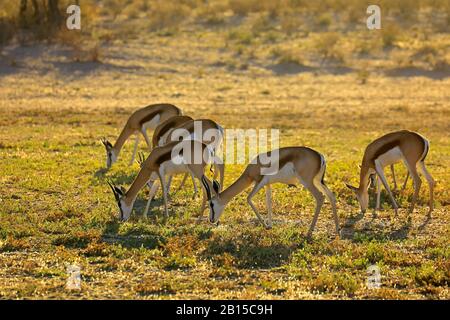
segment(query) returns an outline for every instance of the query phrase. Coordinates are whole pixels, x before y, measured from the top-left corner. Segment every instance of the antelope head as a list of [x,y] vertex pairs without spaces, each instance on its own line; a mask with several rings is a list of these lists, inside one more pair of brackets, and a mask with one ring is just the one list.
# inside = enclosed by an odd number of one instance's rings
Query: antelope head
[[352,190],[356,197],[360,205],[361,211],[363,213],[365,213],[368,207],[369,200],[368,189],[365,188],[363,189],[353,186],[347,183],[345,183],[346,186],[351,190]]
[[132,209],[133,205],[127,205],[125,202],[126,194],[125,190],[121,187],[119,187],[115,186],[112,182],[108,181],[108,184],[113,192],[114,195],[118,206],[119,208],[119,219],[122,223],[128,220],[131,214]]

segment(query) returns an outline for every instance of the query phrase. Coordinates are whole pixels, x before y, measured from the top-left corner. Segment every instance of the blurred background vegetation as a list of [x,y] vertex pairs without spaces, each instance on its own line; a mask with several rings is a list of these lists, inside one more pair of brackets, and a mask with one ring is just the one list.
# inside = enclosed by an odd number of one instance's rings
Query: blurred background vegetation
[[[71,46],[76,51],[89,53],[85,60],[100,61],[101,47],[111,41],[127,41],[144,37],[175,37],[179,34],[209,32],[217,33],[217,39],[223,41],[224,48],[233,50],[242,60],[255,59],[261,54],[284,64],[301,66],[331,64],[337,66],[354,65],[356,60],[371,57],[386,58],[386,52],[397,67],[408,67],[413,65],[432,70],[447,70],[449,64],[447,54],[449,46],[448,36],[450,21],[450,0],[327,0],[319,1],[297,0],[103,0],[81,0],[77,1],[57,0],[18,0],[14,1],[0,0],[0,46],[13,42],[24,44],[38,41],[50,43],[56,42]],[[80,4],[82,13],[82,31],[70,31],[65,28],[66,7],[73,3]],[[369,33],[366,27],[366,8],[371,4],[380,5],[382,12],[382,29]],[[363,66],[360,75],[362,83],[366,75]],[[81,53],[76,59],[80,60]]]

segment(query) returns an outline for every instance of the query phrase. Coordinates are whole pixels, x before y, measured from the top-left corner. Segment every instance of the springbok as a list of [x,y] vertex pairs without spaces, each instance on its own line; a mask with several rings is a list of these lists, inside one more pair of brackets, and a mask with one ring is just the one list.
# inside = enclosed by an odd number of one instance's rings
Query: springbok
[[[424,161],[430,148],[428,140],[418,133],[404,130],[389,133],[373,141],[366,147],[360,169],[360,177],[359,186],[356,187],[346,184],[356,195],[361,209],[361,213],[365,213],[368,207],[369,198],[368,191],[370,176],[375,173],[384,186],[390,197],[395,213],[398,214],[398,206],[387,182],[385,177],[383,168],[389,165],[402,161],[406,166],[414,184],[414,193],[409,212],[412,213],[415,206],[422,182],[418,173],[417,166],[425,177],[428,183],[430,191],[429,216],[433,210],[433,193],[435,182],[425,166]],[[374,212],[376,212],[379,204],[377,204]],[[379,193],[379,186],[377,192],[377,198]]]
[[[217,152],[220,148],[223,140],[224,130],[221,126],[214,121],[209,119],[201,119],[184,121],[181,117],[175,117],[168,120],[157,128],[153,137],[153,144],[161,146],[167,143],[182,140],[196,140],[206,144],[210,147],[214,154],[214,161],[216,170],[214,170],[214,180],[219,174],[220,178],[220,186],[223,186],[224,174],[224,165],[222,160],[217,156]],[[193,199],[197,195],[198,191],[196,181],[192,175],[194,190]],[[186,172],[180,186],[177,191],[183,187],[189,174]],[[168,191],[170,187],[173,177],[169,175],[168,184]],[[169,128],[171,123],[176,123],[181,121],[182,123],[171,128]],[[149,202],[155,194],[155,193],[150,193],[150,197]],[[158,188],[157,184],[154,188]]]
[[[217,223],[226,206],[234,197],[242,192],[250,185],[254,184],[253,188],[247,198],[247,202],[251,206],[259,221],[267,228],[272,228],[272,213],[271,184],[276,183],[282,183],[290,185],[301,184],[310,191],[316,201],[316,207],[314,216],[308,232],[307,237],[310,238],[315,227],[319,213],[324,202],[324,194],[331,203],[336,231],[339,237],[339,222],[336,207],[336,201],[334,195],[324,183],[324,178],[326,167],[325,159],[320,153],[307,147],[285,147],[266,153],[259,154],[246,168],[240,177],[229,187],[212,198],[209,203],[210,209],[210,223]],[[265,186],[266,188],[266,204],[268,212],[268,223],[265,222],[252,202],[252,199],[259,190]],[[264,159],[270,159],[271,163],[278,162],[278,170],[272,171],[268,169]]]
[[211,185],[213,190],[218,190],[218,186],[213,184],[205,175],[205,168],[212,163],[213,157],[213,152],[208,146],[200,142],[193,140],[186,140],[167,143],[163,146],[154,148],[146,160],[142,163],[140,171],[127,191],[108,182],[113,192],[120,210],[120,220],[125,221],[129,219],[136,198],[139,191],[148,183],[152,189],[156,179],[159,179],[163,191],[165,216],[168,217],[167,198],[167,189],[166,176],[175,174],[188,172],[201,181],[204,189],[204,195],[202,205],[200,211],[200,216],[206,208],[206,199],[211,199]]
[[151,149],[152,144],[147,134],[148,129],[154,130],[160,123],[174,116],[182,115],[182,111],[177,107],[171,104],[153,104],[135,111],[129,118],[113,146],[105,137],[101,140],[106,149],[106,165],[108,169],[115,163],[124,144],[132,134],[136,134],[135,144],[132,157],[130,162],[130,166],[134,161],[139,141],[139,132],[143,135],[149,148]]

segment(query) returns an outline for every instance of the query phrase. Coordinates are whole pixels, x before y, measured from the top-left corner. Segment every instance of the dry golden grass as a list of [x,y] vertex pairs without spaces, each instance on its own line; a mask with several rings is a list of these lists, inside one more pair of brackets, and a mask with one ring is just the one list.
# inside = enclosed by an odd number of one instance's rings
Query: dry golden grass
[[[427,30],[432,25],[425,21],[418,37],[397,19],[401,34],[391,48],[383,49],[382,32],[371,33],[355,25],[321,26],[313,19],[304,24],[282,27],[284,17],[289,16],[277,7],[263,7],[270,2],[242,2],[238,18],[225,1],[212,1],[206,11],[201,1],[183,1],[187,14],[174,24],[169,21],[160,24],[171,31],[150,31],[153,22],[139,16],[138,11],[155,1],[130,1],[127,16],[121,18],[119,1],[104,1],[108,4],[98,9],[98,16],[108,22],[91,21],[92,35],[79,38],[63,33],[58,43],[23,46],[13,43],[3,48],[0,66],[0,297],[9,299],[40,298],[89,298],[160,299],[180,298],[289,299],[317,298],[338,299],[450,299],[449,285],[450,123],[448,52],[450,41],[448,32]],[[274,229],[266,230],[258,225],[245,199],[246,192],[234,199],[224,213],[220,228],[213,227],[204,222],[196,225],[193,218],[201,200],[191,200],[192,186],[173,197],[170,207],[171,219],[163,224],[160,198],[156,201],[148,220],[141,216],[148,192],[140,193],[131,222],[120,223],[116,221],[117,208],[105,179],[129,186],[137,172],[139,165],[127,166],[132,147],[128,142],[118,163],[108,172],[103,171],[105,154],[99,139],[104,136],[114,140],[131,112],[141,106],[157,102],[173,102],[194,118],[212,118],[227,128],[277,128],[281,130],[281,145],[307,145],[323,153],[327,160],[326,181],[338,198],[338,213],[344,230],[342,239],[335,240],[329,204],[324,205],[312,243],[306,242],[304,236],[312,217],[313,199],[306,191],[278,186],[274,188]],[[437,182],[435,193],[436,209],[431,220],[426,219],[428,195],[427,185],[423,184],[417,209],[409,220],[405,209],[412,193],[412,186],[395,194],[402,208],[396,219],[383,192],[383,209],[377,217],[357,215],[357,203],[343,182],[355,183],[364,147],[373,139],[387,132],[400,129],[416,130],[426,136],[432,144],[426,164]],[[82,291],[65,290],[66,266],[75,263],[82,267]],[[368,290],[366,268],[373,264],[381,267],[382,289]],[[304,7],[291,8],[289,18],[323,10],[315,1],[307,1]],[[243,170],[243,166],[231,165],[226,168],[225,186],[230,185]],[[73,61],[77,50],[84,52],[96,44],[99,50],[87,60]],[[340,50],[344,62],[338,66],[321,60],[334,54],[333,47]],[[405,168],[397,165],[397,176],[400,181],[405,177]],[[325,8],[334,8],[340,1],[323,1]],[[356,21],[350,10],[339,13]],[[263,195],[257,195],[257,205],[263,208]]]

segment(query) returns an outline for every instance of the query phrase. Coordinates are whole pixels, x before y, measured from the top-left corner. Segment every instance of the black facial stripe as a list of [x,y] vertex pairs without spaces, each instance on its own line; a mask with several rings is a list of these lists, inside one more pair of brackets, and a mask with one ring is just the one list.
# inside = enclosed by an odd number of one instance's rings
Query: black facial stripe
[[212,219],[213,221],[215,217],[214,204],[211,200],[210,202],[210,206],[212,213]]

